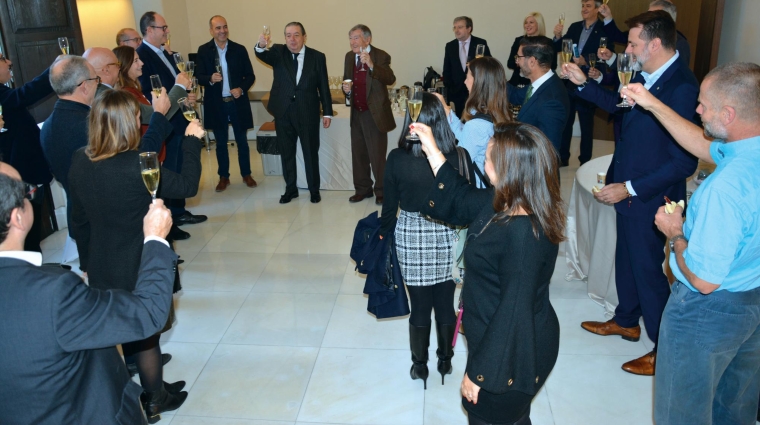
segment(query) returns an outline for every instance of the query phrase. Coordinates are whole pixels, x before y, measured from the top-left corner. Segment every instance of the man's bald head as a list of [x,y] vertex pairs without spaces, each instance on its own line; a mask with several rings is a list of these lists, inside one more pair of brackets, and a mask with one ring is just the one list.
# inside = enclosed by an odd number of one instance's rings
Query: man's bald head
[[118,74],[119,70],[118,61],[115,54],[110,49],[99,47],[94,47],[86,50],[82,57],[86,59],[88,63],[90,63],[95,70],[96,74],[101,77],[102,83],[106,84],[113,87],[118,79]]

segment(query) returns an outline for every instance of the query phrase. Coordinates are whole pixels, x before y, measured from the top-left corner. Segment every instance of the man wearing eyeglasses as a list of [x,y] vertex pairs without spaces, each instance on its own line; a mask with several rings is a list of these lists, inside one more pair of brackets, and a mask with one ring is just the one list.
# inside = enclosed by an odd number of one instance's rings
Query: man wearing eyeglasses
[[142,38],[138,32],[131,28],[123,28],[117,33],[116,38],[116,42],[117,46],[128,46],[132,47],[136,49],[142,44]]
[[[49,69],[45,70],[37,77],[18,88],[11,88],[5,85],[11,80],[12,61],[0,54],[0,104],[3,108],[3,118],[8,131],[0,133],[0,151],[5,161],[18,170],[25,182],[40,185],[50,183],[52,177],[42,151],[40,143],[40,130],[35,119],[29,112],[27,108],[48,96],[52,91],[49,79]],[[30,230],[25,249],[31,251],[40,251],[41,224]],[[41,216],[43,191],[39,190],[33,204],[36,223],[42,223]]]
[[[152,87],[150,77],[158,74],[163,84],[173,81],[180,74],[173,57],[163,46],[167,41],[170,30],[163,16],[152,11],[143,14],[140,20],[140,28],[143,38],[143,42],[136,50],[143,64],[142,75],[139,79],[144,95],[150,100]],[[174,129],[166,144],[166,157],[163,166],[172,171],[180,173],[182,165],[181,145],[188,122],[181,114],[175,114],[170,120]],[[176,240],[186,239],[190,237],[189,233],[183,231],[176,226],[199,223],[207,220],[206,215],[194,215],[185,209],[185,199],[167,199],[166,204],[172,212],[175,225],[169,237]]]

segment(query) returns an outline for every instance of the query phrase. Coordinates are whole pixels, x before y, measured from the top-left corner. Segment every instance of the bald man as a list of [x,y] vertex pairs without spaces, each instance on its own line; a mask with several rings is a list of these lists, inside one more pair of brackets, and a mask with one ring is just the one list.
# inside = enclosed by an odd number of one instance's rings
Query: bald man
[[116,38],[116,46],[128,46],[132,47],[136,49],[142,44],[142,38],[139,33],[135,30],[131,28],[123,28],[117,33]]

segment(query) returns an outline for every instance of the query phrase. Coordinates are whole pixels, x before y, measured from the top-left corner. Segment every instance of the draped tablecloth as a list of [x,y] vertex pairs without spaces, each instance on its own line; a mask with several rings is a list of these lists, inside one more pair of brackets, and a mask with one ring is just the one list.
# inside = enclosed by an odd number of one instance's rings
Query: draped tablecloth
[[603,185],[597,183],[597,172],[606,172],[612,159],[612,154],[590,160],[578,169],[573,185],[567,219],[566,263],[570,271],[566,275],[566,280],[583,280],[587,282],[587,290],[590,298],[604,307],[608,315],[612,316],[618,303],[615,281],[616,223],[616,213],[613,206],[600,203],[593,196],[591,189],[596,184],[600,189]]
[[[325,190],[354,190],[352,168],[350,121],[350,107],[343,105],[333,105],[333,109],[336,113],[331,122],[330,128],[326,129],[320,126],[320,147],[319,151],[320,189]],[[395,112],[394,117],[396,124],[396,128],[388,134],[388,142],[387,153],[398,146],[398,141],[404,121],[404,114],[400,112]],[[304,189],[308,187],[305,174],[305,168],[300,141],[297,145],[297,187]]]

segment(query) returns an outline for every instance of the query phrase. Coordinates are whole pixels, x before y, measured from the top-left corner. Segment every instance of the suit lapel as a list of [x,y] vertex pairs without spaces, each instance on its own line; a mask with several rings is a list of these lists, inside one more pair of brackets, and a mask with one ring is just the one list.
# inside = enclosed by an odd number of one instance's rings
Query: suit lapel
[[300,85],[305,79],[305,75],[307,75],[307,70],[310,70],[312,65],[312,56],[309,48],[305,48],[304,51],[304,56],[303,61],[302,72],[301,77],[297,84]]
[[291,77],[293,84],[296,85],[297,69],[294,68],[293,59],[293,55],[287,47],[286,45],[282,45],[282,52],[283,60],[287,63],[286,68],[290,77]]

